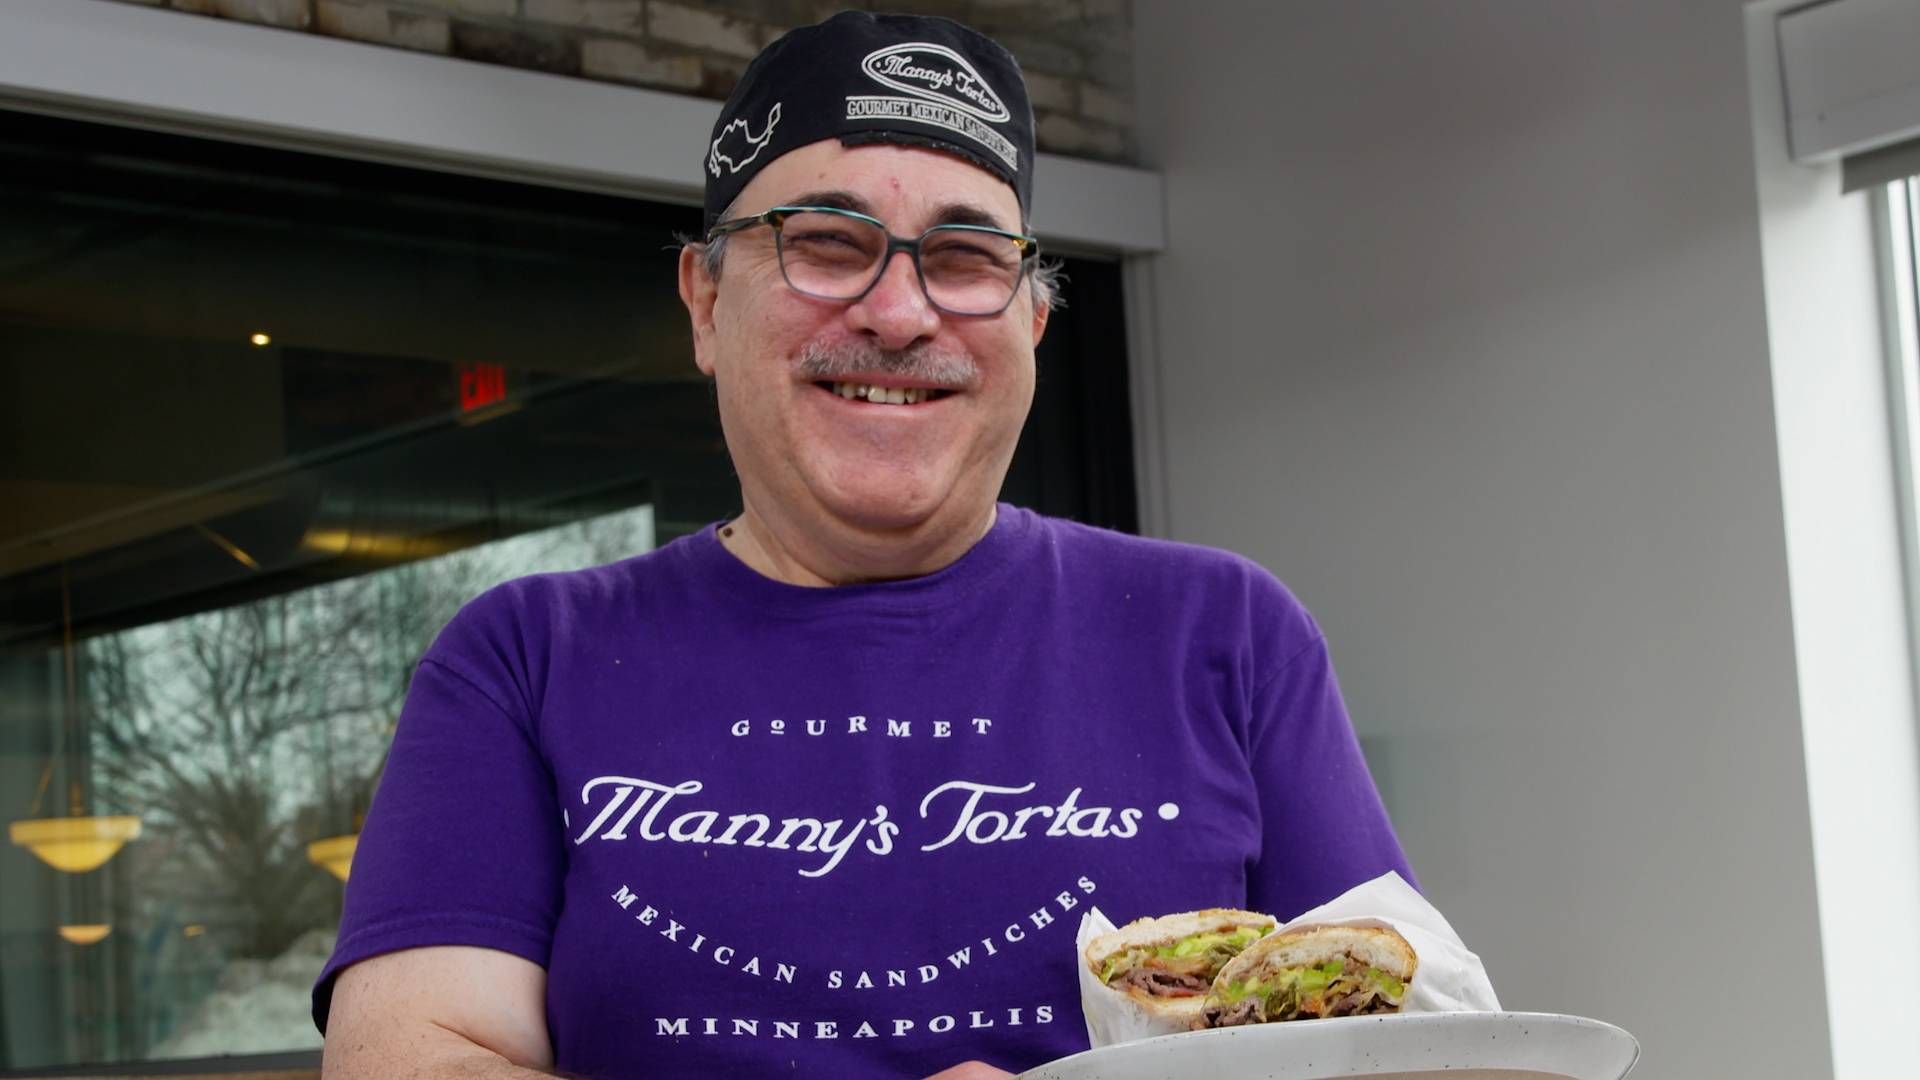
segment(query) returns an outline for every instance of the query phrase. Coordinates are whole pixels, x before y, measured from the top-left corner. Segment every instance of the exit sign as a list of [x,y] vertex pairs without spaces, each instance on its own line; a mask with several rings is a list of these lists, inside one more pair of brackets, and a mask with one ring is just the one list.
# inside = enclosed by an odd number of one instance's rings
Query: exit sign
[[506,371],[502,365],[490,363],[471,363],[458,366],[458,377],[460,408],[464,412],[475,411],[504,401],[507,396]]

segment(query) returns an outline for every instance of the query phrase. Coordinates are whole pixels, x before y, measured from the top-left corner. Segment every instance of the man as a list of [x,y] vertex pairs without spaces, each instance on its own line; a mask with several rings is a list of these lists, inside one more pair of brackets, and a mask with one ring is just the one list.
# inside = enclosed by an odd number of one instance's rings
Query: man
[[509,582],[463,610],[423,659],[356,857],[339,947],[314,993],[328,1076],[526,1076],[547,1067],[582,1076],[922,1076],[970,1057],[942,1077],[1000,1076],[1084,1048],[1073,941],[1080,917],[1097,902],[1115,920],[1209,906],[1249,906],[1287,917],[1389,869],[1409,873],[1358,752],[1317,627],[1277,581],[1230,554],[1103,533],[995,503],[1028,407],[1051,300],[1027,222],[1033,161],[1031,114],[1016,64],[998,45],[947,20],[852,13],[786,36],[755,60],[723,112],[706,153],[708,234],[681,252],[680,287],[741,484],[743,512],[732,521],[607,568]]

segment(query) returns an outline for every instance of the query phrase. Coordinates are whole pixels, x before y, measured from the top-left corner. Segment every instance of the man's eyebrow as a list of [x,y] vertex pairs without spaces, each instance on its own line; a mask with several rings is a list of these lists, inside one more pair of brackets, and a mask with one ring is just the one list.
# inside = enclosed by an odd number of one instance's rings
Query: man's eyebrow
[[800,194],[782,205],[792,206],[811,206],[852,211],[872,216],[869,203],[856,194],[842,190],[826,190]]
[[991,212],[977,205],[964,203],[950,203],[939,207],[929,224],[940,225],[954,224],[979,226],[1008,231],[1019,231],[1015,229],[1010,229]]

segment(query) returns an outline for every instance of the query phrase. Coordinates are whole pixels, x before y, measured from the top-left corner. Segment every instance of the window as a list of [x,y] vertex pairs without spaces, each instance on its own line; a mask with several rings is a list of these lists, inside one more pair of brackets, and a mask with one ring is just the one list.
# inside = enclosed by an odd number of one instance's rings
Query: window
[[[734,512],[738,498],[708,386],[692,367],[669,238],[700,223],[695,209],[0,112],[0,504],[0,815],[15,842],[0,845],[0,1073],[303,1050],[317,1045],[306,993],[328,950],[341,896],[336,867],[366,807],[413,663],[452,611],[491,583],[537,570],[590,565],[643,551]],[[1040,391],[1004,492],[1009,500],[1101,525],[1135,527],[1118,267],[1113,263],[1069,260],[1069,306],[1056,315],[1040,358]],[[89,844],[49,845],[57,828],[93,830]]]

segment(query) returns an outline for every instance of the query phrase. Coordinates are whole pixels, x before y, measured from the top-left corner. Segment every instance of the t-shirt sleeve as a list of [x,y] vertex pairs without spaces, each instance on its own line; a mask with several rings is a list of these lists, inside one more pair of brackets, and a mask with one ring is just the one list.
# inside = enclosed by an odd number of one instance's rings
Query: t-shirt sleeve
[[1249,906],[1287,920],[1391,869],[1411,883],[1415,881],[1364,759],[1337,682],[1324,638],[1316,631],[1254,689],[1251,761],[1262,821],[1260,855],[1248,875]]
[[566,847],[551,770],[540,752],[527,705],[511,669],[511,649],[495,647],[472,606],[444,631],[414,674],[392,746],[354,852],[336,948],[313,990],[313,1016],[324,1034],[335,977],[348,966],[377,955],[415,947],[461,945],[497,949],[545,966],[558,913]]

